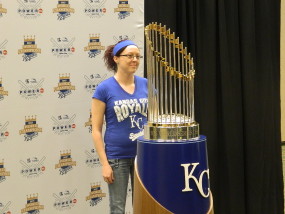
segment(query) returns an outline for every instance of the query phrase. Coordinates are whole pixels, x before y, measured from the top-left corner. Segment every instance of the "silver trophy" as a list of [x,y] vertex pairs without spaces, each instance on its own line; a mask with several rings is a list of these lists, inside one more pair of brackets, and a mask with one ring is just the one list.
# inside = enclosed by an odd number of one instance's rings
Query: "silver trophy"
[[145,126],[144,139],[166,141],[181,140],[185,140],[199,137],[199,124],[195,121],[194,112],[194,77],[195,73],[193,59],[187,49],[179,39],[179,37],[175,38],[175,33],[171,33],[170,29],[166,29],[167,26],[155,23],[151,23],[145,27],[147,68],[148,88],[148,122]]

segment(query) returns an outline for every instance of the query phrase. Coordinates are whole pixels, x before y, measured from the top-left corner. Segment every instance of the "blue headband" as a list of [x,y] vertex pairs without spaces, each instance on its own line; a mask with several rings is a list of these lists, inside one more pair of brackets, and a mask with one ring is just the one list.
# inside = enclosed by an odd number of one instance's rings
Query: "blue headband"
[[133,45],[137,46],[133,41],[127,40],[123,40],[125,41],[120,42],[114,46],[113,52],[113,56],[115,56],[118,52],[120,50],[125,47],[130,46],[128,45]]

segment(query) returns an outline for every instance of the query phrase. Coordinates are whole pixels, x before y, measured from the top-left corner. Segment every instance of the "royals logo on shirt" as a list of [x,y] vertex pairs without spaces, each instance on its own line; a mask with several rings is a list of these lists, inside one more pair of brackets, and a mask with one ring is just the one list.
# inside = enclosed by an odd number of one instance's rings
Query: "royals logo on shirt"
[[3,214],[12,214],[12,212],[10,210],[11,201],[7,202],[9,203],[4,203],[0,201],[0,213]]
[[118,19],[122,19],[121,20],[126,18],[126,17],[130,16],[130,13],[135,11],[134,10],[134,9],[130,7],[130,4],[129,6],[128,1],[120,0],[119,1],[119,3],[117,8],[114,8],[114,12],[118,12]]
[[7,123],[6,121],[3,125],[0,121],[0,142],[3,142],[8,138],[9,134],[9,130],[8,132],[7,128],[9,124],[8,120]]
[[72,133],[76,127],[74,120],[76,116],[75,114],[70,117],[70,116],[66,114],[64,115],[60,115],[56,117],[53,116],[51,119],[52,119],[54,123],[52,129],[54,133],[59,135],[68,134]]
[[146,98],[142,98],[138,99],[132,99],[118,100],[114,102],[114,112],[116,113],[117,121],[121,122],[128,118],[130,121],[130,126],[131,128],[135,128],[141,130],[137,133],[130,133],[129,138],[130,140],[135,141],[136,139],[144,134],[143,129],[144,124],[143,123],[143,119],[141,116],[133,115],[131,114],[134,113],[139,113],[143,116],[147,118],[148,99]]
[[53,13],[57,13],[58,20],[64,20],[69,17],[72,15],[70,14],[75,12],[75,9],[71,8],[69,2],[69,0],[58,0],[58,2],[57,7],[53,9]]
[[21,49],[18,50],[18,54],[22,54],[23,60],[23,61],[28,62],[26,61],[30,61],[34,58],[38,56],[36,55],[39,53],[41,53],[41,49],[37,47],[35,39],[35,36],[26,36],[28,37],[24,37],[24,44]]
[[100,75],[99,73],[95,74],[92,74],[88,76],[86,75],[84,75],[84,77],[86,81],[85,87],[86,91],[90,93],[91,94],[93,94],[95,90],[99,83],[106,79],[107,75],[107,74]]
[[26,99],[36,99],[40,97],[41,97],[44,92],[43,84],[44,80],[44,78],[38,80],[34,78],[28,78],[24,80],[19,80],[18,82],[20,86],[20,88],[19,92],[20,96]]
[[100,163],[99,157],[96,151],[94,150],[96,149],[91,149],[90,151],[86,150],[85,152],[86,156],[86,160],[85,162],[88,167],[93,168],[101,166]]
[[39,132],[42,132],[42,128],[38,127],[37,120],[36,116],[27,116],[29,117],[25,117],[25,122],[24,129],[20,130],[19,133],[20,135],[24,134],[25,140],[26,141],[30,141],[37,137]]
[[85,6],[84,13],[91,18],[101,18],[106,12],[106,7],[105,9],[104,5],[106,1],[107,0],[84,0]]
[[103,46],[101,46],[100,38],[100,34],[92,34],[90,35],[89,36],[89,41],[88,46],[84,47],[84,51],[88,51],[89,58],[94,58],[101,53],[101,50],[105,50],[105,47]]
[[4,181],[5,181],[7,176],[10,176],[10,172],[6,170],[5,166],[4,165],[4,161],[3,159],[0,163],[0,183]]
[[23,177],[29,178],[33,178],[38,177],[44,173],[46,168],[44,162],[46,158],[47,157],[43,157],[40,159],[37,157],[31,157],[33,158],[28,158],[25,160],[20,160],[21,168],[21,173]]
[[104,192],[102,191],[100,183],[95,183],[97,184],[91,184],[91,191],[87,197],[86,196],[86,201],[89,201],[90,205],[91,206],[95,206],[100,202],[102,201],[103,197],[106,197],[106,193],[102,193]]
[[60,175],[64,175],[66,174],[73,169],[73,166],[76,166],[76,161],[73,161],[71,153],[71,150],[67,151],[61,151],[60,154],[60,158],[59,163],[55,165],[55,169],[59,169]]
[[54,193],[53,196],[55,198],[54,205],[53,205],[56,210],[61,211],[69,210],[73,208],[77,202],[75,195],[77,191],[76,189],[73,191],[65,190],[60,192],[57,194]]
[[19,5],[18,10],[18,14],[23,17],[27,19],[31,19],[38,18],[43,12],[43,8],[42,10],[41,5],[43,1],[44,0],[17,0]]
[[4,41],[0,42],[0,60],[4,59],[7,55],[8,53],[7,48],[6,50],[6,45],[8,42],[9,41],[5,39]]
[[5,7],[4,9],[1,3],[0,4],[0,18],[4,16],[2,15],[7,13],[7,9]]
[[38,198],[38,194],[34,194],[27,196],[27,202],[25,206],[25,208],[21,209],[21,213],[30,214],[40,214],[40,210],[44,210],[44,205],[40,205],[40,203]]
[[58,98],[62,99],[67,97],[68,95],[72,94],[72,90],[75,90],[75,86],[71,84],[70,78],[70,74],[59,74],[59,82],[57,87],[54,87],[54,92],[58,92]]
[[3,85],[3,81],[1,77],[0,80],[0,101],[4,100],[4,96],[8,96],[8,91],[5,91],[5,89]]
[[53,56],[57,56],[59,58],[64,57],[68,57],[74,54],[75,50],[74,46],[73,45],[74,40],[75,42],[75,38],[74,37],[70,39],[71,38],[63,37],[59,37],[57,38],[51,38],[50,40],[53,46],[51,50]]

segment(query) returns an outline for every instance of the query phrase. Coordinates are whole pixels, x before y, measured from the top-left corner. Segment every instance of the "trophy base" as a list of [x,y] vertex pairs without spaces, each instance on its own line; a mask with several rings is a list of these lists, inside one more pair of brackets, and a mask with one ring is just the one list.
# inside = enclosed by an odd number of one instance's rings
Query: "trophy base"
[[144,138],[150,140],[166,141],[181,140],[186,140],[199,137],[199,124],[195,122],[195,123],[185,126],[157,126],[150,124],[146,124],[144,127]]

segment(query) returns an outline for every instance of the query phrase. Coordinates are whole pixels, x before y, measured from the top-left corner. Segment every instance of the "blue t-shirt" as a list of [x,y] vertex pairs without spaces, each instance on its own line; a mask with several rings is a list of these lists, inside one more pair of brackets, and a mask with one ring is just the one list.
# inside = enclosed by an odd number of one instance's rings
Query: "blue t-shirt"
[[141,77],[135,76],[135,90],[133,94],[130,94],[122,88],[114,77],[109,78],[101,82],[97,87],[94,93],[93,97],[105,103],[106,103],[105,117],[106,123],[106,129],[104,138],[105,144],[105,149],[108,159],[125,158],[133,158],[136,156],[137,140],[138,137],[143,135],[143,127],[146,122],[148,102],[147,95],[147,79]]

